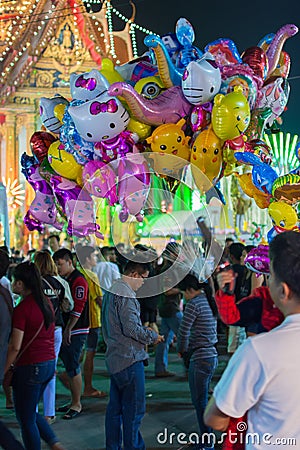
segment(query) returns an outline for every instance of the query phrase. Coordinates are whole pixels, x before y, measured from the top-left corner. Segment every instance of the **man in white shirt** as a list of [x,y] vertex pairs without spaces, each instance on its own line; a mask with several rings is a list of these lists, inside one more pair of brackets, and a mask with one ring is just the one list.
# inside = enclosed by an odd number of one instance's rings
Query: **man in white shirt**
[[118,265],[110,261],[111,254],[114,250],[107,246],[106,246],[101,249],[102,260],[93,268],[93,272],[97,275],[103,294],[109,291],[111,286],[113,282],[121,277]]
[[[271,259],[269,286],[271,295],[275,304],[281,311],[285,317],[284,323],[271,331],[249,338],[238,349],[230,361],[220,381],[216,387],[204,414],[205,423],[217,430],[223,431],[227,429],[230,417],[239,418],[247,412],[247,424],[237,425],[237,432],[242,426],[248,430],[245,439],[245,450],[265,450],[285,445],[285,448],[300,448],[300,387],[299,383],[300,363],[300,282],[300,234],[292,231],[277,235],[270,244],[269,254]],[[223,288],[228,280],[224,279]]]

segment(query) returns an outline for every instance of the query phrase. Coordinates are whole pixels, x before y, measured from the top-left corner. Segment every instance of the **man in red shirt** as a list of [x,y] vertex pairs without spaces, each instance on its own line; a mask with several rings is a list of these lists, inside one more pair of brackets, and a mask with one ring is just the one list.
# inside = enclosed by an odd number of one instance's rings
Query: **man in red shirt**
[[72,254],[69,249],[62,248],[54,253],[53,258],[57,266],[59,275],[63,277],[68,281],[74,302],[74,309],[68,313],[67,322],[63,334],[63,342],[60,353],[60,356],[65,366],[66,372],[68,376],[71,393],[71,404],[63,406],[57,409],[58,412],[66,412],[62,419],[70,420],[77,416],[82,410],[81,400],[82,378],[79,359],[89,331],[89,316],[88,293],[88,284],[82,273],[75,269],[73,263]]

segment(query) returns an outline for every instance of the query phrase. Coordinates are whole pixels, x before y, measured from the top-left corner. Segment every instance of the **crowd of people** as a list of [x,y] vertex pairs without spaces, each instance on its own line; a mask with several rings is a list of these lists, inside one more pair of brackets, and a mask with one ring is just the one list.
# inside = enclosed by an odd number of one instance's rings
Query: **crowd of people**
[[[31,251],[23,260],[19,252],[12,255],[6,247],[0,249],[0,378],[6,398],[6,408],[13,408],[20,426],[23,443],[18,442],[4,424],[0,421],[0,445],[5,449],[41,450],[41,438],[54,450],[65,449],[51,427],[59,411],[63,420],[74,420],[82,411],[81,397],[101,398],[109,396],[105,419],[106,450],[146,449],[140,430],[141,421],[145,413],[145,383],[144,368],[149,361],[148,345],[156,351],[154,369],[156,378],[170,378],[176,375],[168,370],[168,353],[170,345],[175,345],[186,370],[192,402],[196,413],[201,441],[200,450],[214,450],[210,437],[211,429],[236,431],[237,419],[247,421],[249,432],[282,437],[293,437],[300,442],[300,430],[297,419],[300,392],[297,385],[297,373],[299,366],[297,339],[300,308],[299,274],[300,234],[286,231],[275,238],[270,245],[270,276],[255,274],[245,266],[244,259],[253,248],[228,238],[223,250],[211,235],[202,219],[199,223],[207,251],[211,247],[213,256],[220,254],[220,265],[206,281],[201,277],[194,262],[186,263],[187,255],[179,243],[169,242],[160,256],[153,248],[138,243],[130,253],[126,253],[124,245],[98,248],[85,243],[70,248],[62,247],[58,235],[49,236],[47,246],[41,250]],[[227,326],[229,363],[208,404],[210,382],[218,364],[217,329],[220,322]],[[94,359],[101,335],[105,344],[105,360],[110,379],[110,393],[100,391],[93,386]],[[70,389],[70,400],[64,405],[55,405],[56,368],[59,357],[65,367],[59,378]],[[268,444],[246,443],[246,449],[264,449]],[[235,448],[227,435],[224,450]],[[230,264],[229,270],[221,270],[224,264]],[[38,410],[41,399],[43,403],[43,412]],[[289,397],[285,394],[291,389],[294,393]]]

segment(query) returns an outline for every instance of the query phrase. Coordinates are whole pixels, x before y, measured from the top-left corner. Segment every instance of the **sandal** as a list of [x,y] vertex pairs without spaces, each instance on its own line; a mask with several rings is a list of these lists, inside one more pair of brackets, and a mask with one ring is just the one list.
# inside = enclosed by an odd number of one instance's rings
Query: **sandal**
[[71,420],[80,414],[81,414],[82,411],[78,411],[71,408],[67,411],[67,412],[62,418],[62,419],[67,420]]
[[82,397],[85,398],[102,398],[107,397],[108,394],[107,393],[103,391],[96,390],[92,392],[93,393],[87,394],[83,393]]
[[55,409],[57,413],[58,412],[65,413],[69,411],[70,407],[69,403],[68,405],[65,405],[58,407]]

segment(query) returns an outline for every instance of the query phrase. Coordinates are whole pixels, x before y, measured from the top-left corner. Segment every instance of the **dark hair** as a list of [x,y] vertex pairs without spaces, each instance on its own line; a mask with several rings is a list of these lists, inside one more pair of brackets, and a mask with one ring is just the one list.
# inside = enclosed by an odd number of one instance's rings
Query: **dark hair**
[[141,275],[142,274],[148,271],[149,273],[150,269],[149,263],[140,262],[140,261],[129,260],[126,264],[124,268],[124,274],[127,275],[133,272],[136,272]]
[[59,244],[60,242],[60,237],[58,235],[54,234],[50,235],[49,234],[48,241],[52,238],[55,238]]
[[95,251],[95,248],[87,245],[88,246],[76,246],[76,252],[78,260],[81,265],[83,265],[86,263],[86,259],[90,257]]
[[242,253],[245,248],[244,244],[240,243],[232,243],[229,248],[229,254],[233,256],[236,260],[240,261],[242,254]]
[[230,242],[232,242],[233,244],[234,240],[234,239],[229,237],[225,239],[225,243]]
[[191,274],[187,274],[179,283],[178,285],[180,290],[185,291],[190,288],[191,288],[197,291],[198,290],[204,290],[209,305],[212,311],[213,315],[213,316],[217,317],[218,313],[217,305],[216,304],[212,294],[212,290],[208,283],[203,282],[199,282],[199,281],[195,275]]
[[300,277],[300,234],[293,231],[288,231],[278,234],[270,243],[269,250],[269,254],[275,276],[279,282],[285,282],[300,301],[300,285],[299,281]]
[[49,325],[54,321],[54,314],[43,292],[42,286],[42,282],[40,273],[37,267],[34,263],[27,261],[19,264],[14,268],[13,275],[14,280],[18,281],[22,281],[27,289],[31,290],[33,296],[35,301],[41,310],[43,315],[45,324],[45,328],[48,329]]
[[65,248],[62,248],[58,250],[53,254],[53,259],[54,261],[58,261],[59,259],[63,259],[67,261],[71,260],[73,263],[73,257],[72,253],[69,249]]
[[9,257],[7,252],[1,249],[0,250],[0,278],[1,278],[6,275],[9,266],[10,260],[9,262]]
[[112,248],[108,246],[103,246],[105,247],[100,248],[101,256],[102,254],[103,258],[107,258],[106,257],[110,252],[111,254]]

